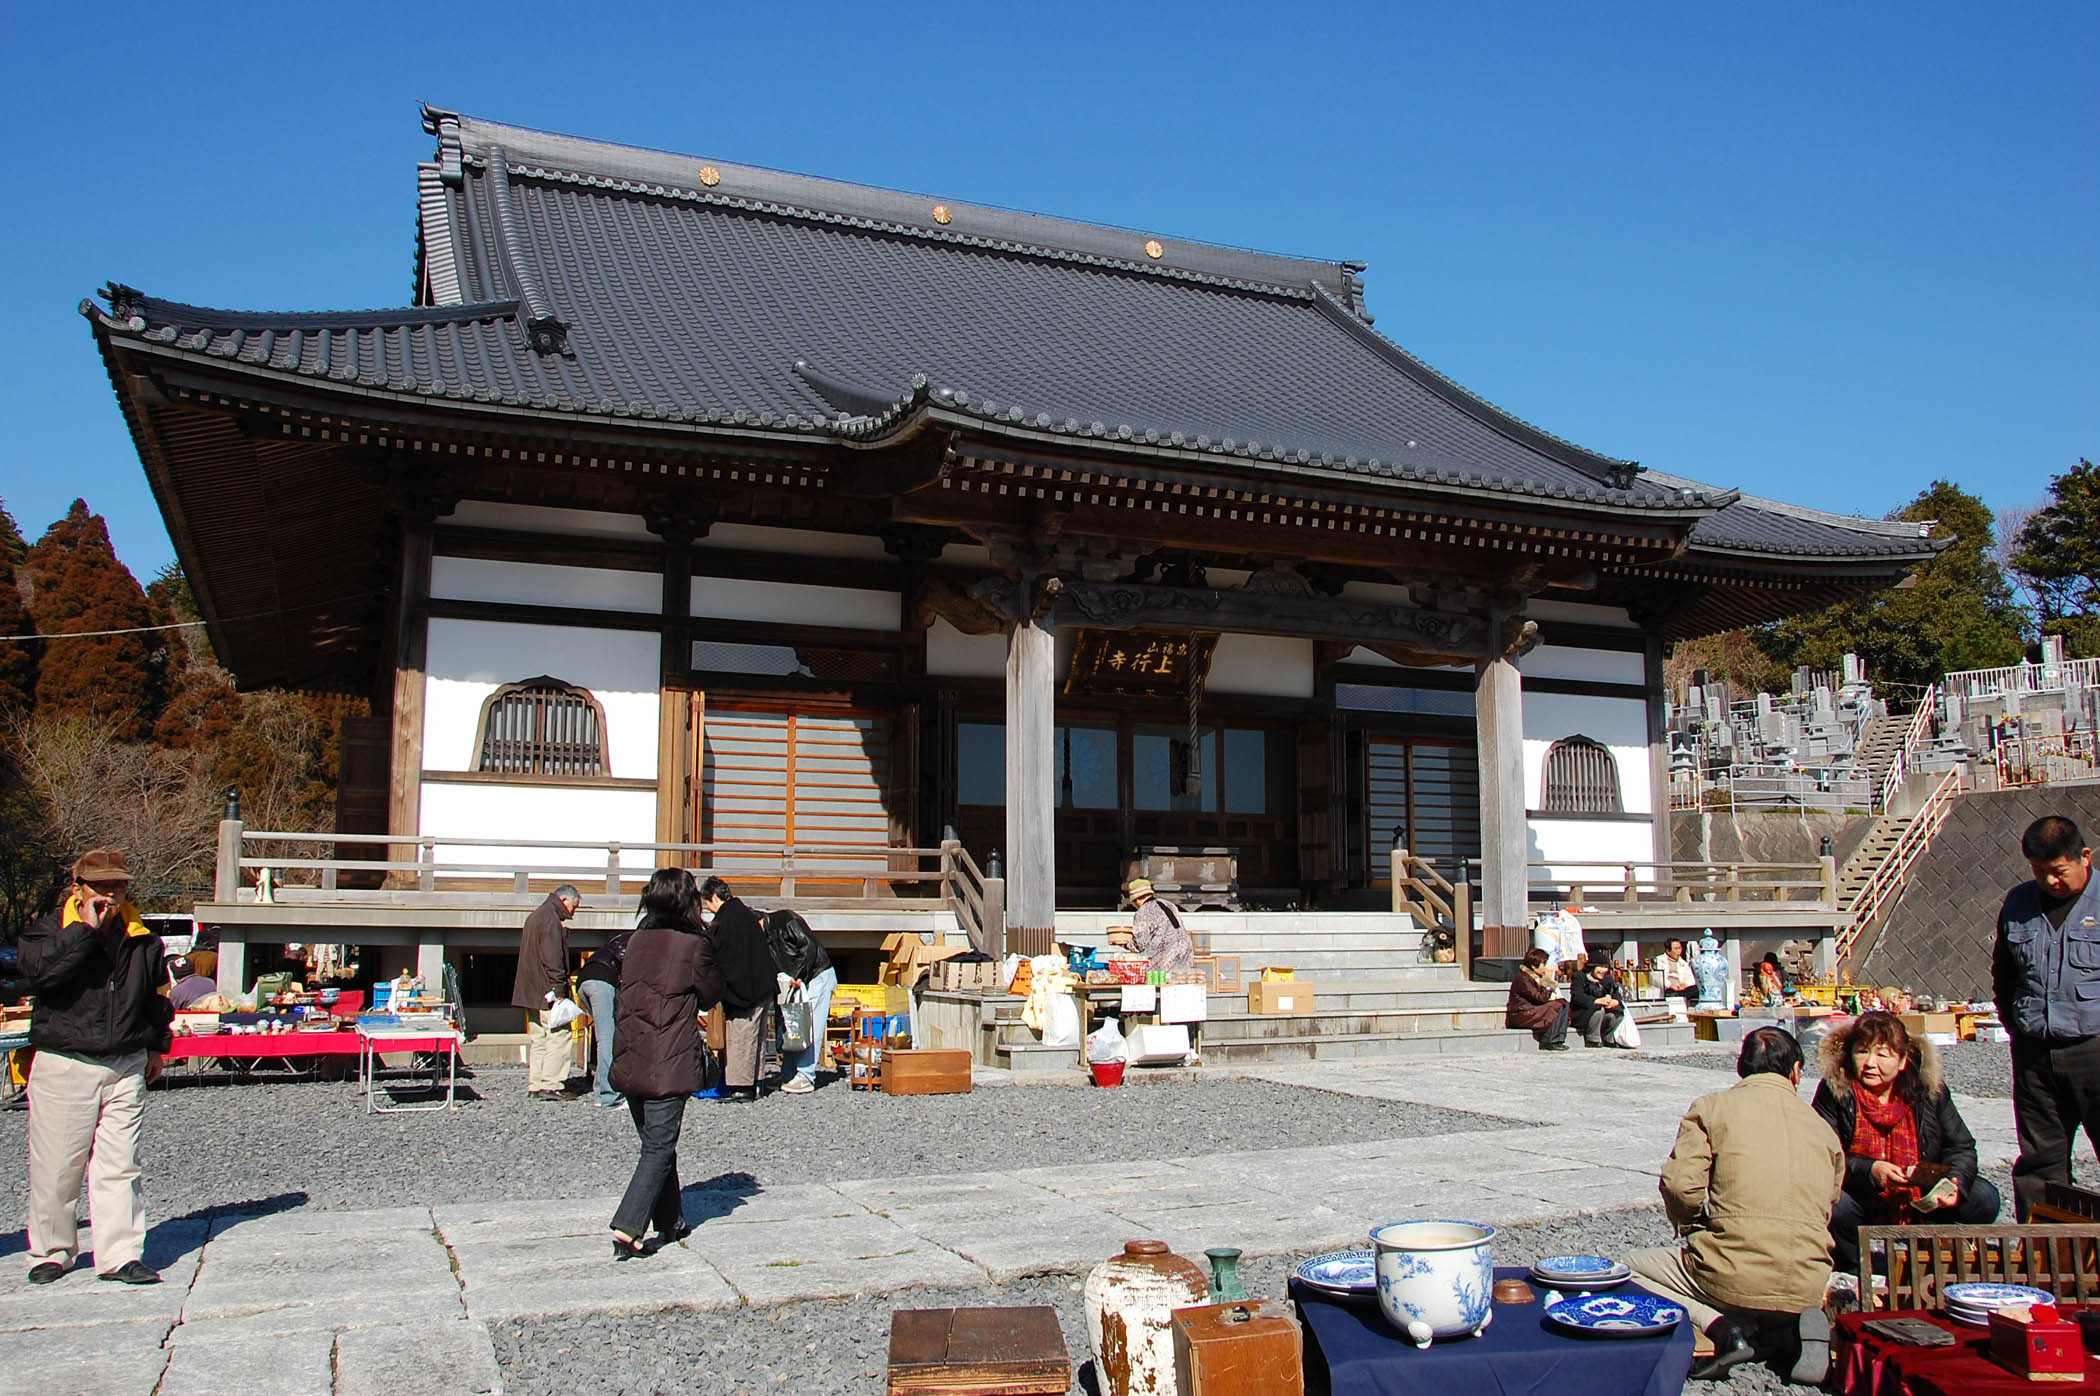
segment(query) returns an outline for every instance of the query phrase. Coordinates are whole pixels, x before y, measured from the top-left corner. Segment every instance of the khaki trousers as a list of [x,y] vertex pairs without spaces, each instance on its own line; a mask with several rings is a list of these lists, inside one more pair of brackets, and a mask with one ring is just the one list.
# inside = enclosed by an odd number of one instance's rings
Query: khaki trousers
[[70,1267],[79,1254],[76,1208],[86,1175],[93,1245],[97,1269],[106,1273],[143,1257],[146,1229],[137,1152],[146,1092],[144,1051],[111,1058],[78,1057],[46,1050],[37,1052],[27,1088],[29,1175],[27,1239],[30,1265],[54,1262]]
[[544,1011],[528,1015],[528,1091],[564,1091],[572,1064],[572,1025],[550,1030],[545,1024],[548,1014]]
[[1637,1250],[1625,1256],[1625,1263],[1636,1279],[1659,1296],[1682,1304],[1691,1320],[1702,1332],[1723,1315],[1723,1310],[1701,1291],[1683,1265],[1683,1251],[1677,1247]]

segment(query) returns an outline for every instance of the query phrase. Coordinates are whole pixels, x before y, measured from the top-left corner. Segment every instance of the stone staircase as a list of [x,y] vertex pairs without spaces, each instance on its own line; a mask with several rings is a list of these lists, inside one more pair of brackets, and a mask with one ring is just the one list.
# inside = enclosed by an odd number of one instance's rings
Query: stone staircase
[[[1456,979],[1455,967],[1434,965],[1424,950],[1424,931],[1411,917],[1385,912],[1232,913],[1215,911],[1184,912],[1185,921],[1201,943],[1206,936],[1211,954],[1236,956],[1249,980],[1263,967],[1287,967],[1322,986],[1348,987],[1363,981],[1384,981],[1447,970]],[[1105,947],[1107,926],[1127,923],[1130,914],[1059,912],[1055,937],[1060,941]]]
[[1913,721],[1913,713],[1886,715],[1871,719],[1864,728],[1854,755],[1855,768],[1869,780],[1871,790],[1878,791],[1893,765]]
[[[1501,985],[1468,982],[1455,966],[1429,966],[1387,979],[1357,978],[1318,988],[1313,1010],[1302,1014],[1250,1014],[1247,994],[1211,994],[1199,1039],[1201,1060],[1210,1066],[1306,1061],[1398,1060],[1474,1055],[1509,1055],[1537,1050],[1530,1032],[1503,1027],[1507,992]],[[1022,998],[988,997],[973,1054],[979,1062],[1025,1074],[1078,1071],[1078,1050],[1043,1046],[1020,1018]],[[1691,1025],[1643,1027],[1644,1045],[1691,1045]]]
[[1913,821],[1914,815],[1895,816],[1884,815],[1879,818],[1839,871],[1838,882],[1838,906],[1842,909],[1851,907],[1867,884],[1896,847]]

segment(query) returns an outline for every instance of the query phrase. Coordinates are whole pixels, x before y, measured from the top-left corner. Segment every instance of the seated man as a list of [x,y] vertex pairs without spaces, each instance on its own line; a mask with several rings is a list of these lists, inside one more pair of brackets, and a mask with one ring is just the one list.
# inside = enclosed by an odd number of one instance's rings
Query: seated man
[[199,972],[188,957],[177,957],[169,962],[168,968],[172,981],[169,998],[174,1011],[183,1011],[200,1001],[217,993],[216,982],[210,977]]
[[[1822,1307],[1830,1273],[1828,1220],[1843,1183],[1845,1159],[1830,1128],[1797,1094],[1803,1059],[1794,1036],[1776,1027],[1761,1027],[1744,1038],[1735,1087],[1695,1099],[1683,1120],[1659,1185],[1668,1215],[1684,1240],[1681,1248],[1636,1251],[1625,1262],[1647,1289],[1680,1302],[1713,1342],[1714,1352],[1694,1364],[1689,1376],[1700,1381],[1721,1378],[1734,1366],[1766,1354],[1791,1362],[1790,1380],[1814,1385],[1828,1374],[1829,1325]],[[1761,1354],[1757,1339],[1769,1332],[1775,1338]]]

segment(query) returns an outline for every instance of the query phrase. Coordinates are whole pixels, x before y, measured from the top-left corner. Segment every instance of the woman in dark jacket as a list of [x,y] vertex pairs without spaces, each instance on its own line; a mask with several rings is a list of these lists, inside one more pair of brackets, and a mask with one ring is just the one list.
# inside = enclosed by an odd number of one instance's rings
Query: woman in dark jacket
[[1567,1050],[1565,1039],[1568,1023],[1566,1002],[1557,997],[1545,950],[1534,947],[1525,954],[1512,979],[1506,1007],[1506,1027],[1531,1029],[1542,1050],[1555,1051]]
[[[1836,1269],[1856,1271],[1859,1261],[1857,1232],[1862,1225],[1911,1220],[1986,1225],[1996,1220],[2001,1203],[1993,1184],[1978,1175],[1976,1145],[1944,1085],[1937,1050],[1921,1037],[1913,1037],[1893,1014],[1877,1011],[1861,1015],[1850,1027],[1828,1033],[1818,1051],[1823,1078],[1811,1103],[1835,1132],[1846,1153],[1846,1176],[1830,1222]],[[1922,1209],[1914,1205],[1922,1191],[1910,1181],[1920,1163],[1945,1166],[1958,1190],[1953,1200]]]
[[643,1245],[644,1227],[654,1223],[656,1245],[681,1240],[690,1230],[684,1220],[676,1153],[685,1103],[701,1084],[696,1057],[701,1043],[697,1017],[720,1000],[723,980],[715,964],[713,943],[700,927],[698,893],[690,874],[681,868],[656,870],[641,897],[641,918],[622,955],[611,1084],[625,1096],[641,1142],[636,1168],[611,1223],[616,1261],[649,1254],[656,1247]]
[[1625,1017],[1623,992],[1608,960],[1593,959],[1575,974],[1571,986],[1571,1021],[1589,1047],[1618,1046],[1612,1037]]

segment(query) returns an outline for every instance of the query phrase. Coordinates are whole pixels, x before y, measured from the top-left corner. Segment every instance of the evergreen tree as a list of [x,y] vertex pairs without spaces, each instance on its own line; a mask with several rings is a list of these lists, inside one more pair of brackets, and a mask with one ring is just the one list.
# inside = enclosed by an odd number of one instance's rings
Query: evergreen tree
[[119,741],[146,740],[162,705],[167,658],[164,633],[127,633],[54,638],[68,633],[141,630],[162,623],[159,612],[114,554],[104,520],[76,499],[66,517],[51,526],[24,559],[35,631],[45,637],[36,675],[35,701],[39,716],[89,718],[109,725]]
[[1955,541],[1935,558],[1915,567],[1896,588],[1849,599],[1815,613],[1782,621],[1759,632],[1760,645],[1780,664],[1835,671],[1847,651],[1858,654],[1876,687],[1925,687],[1948,672],[2011,665],[2024,657],[2027,620],[2014,602],[2004,573],[1993,555],[1994,516],[1986,505],[1951,482],[1940,479],[1889,518],[1912,521],[1937,521],[1936,538],[1952,533]]
[[2100,653],[2100,470],[2090,460],[2081,458],[2076,467],[2050,481],[2051,502],[2029,516],[2017,536],[2011,566],[2036,597],[2043,632],[2065,634],[2074,657],[2090,657]]
[[[37,641],[0,638],[0,713],[14,711],[26,713],[34,701],[37,661]],[[0,547],[0,637],[16,637],[33,633],[34,627],[18,586],[14,559]]]
[[0,552],[10,564],[21,564],[29,548],[16,521],[4,505],[4,501],[0,501]]

